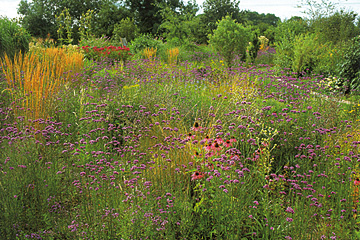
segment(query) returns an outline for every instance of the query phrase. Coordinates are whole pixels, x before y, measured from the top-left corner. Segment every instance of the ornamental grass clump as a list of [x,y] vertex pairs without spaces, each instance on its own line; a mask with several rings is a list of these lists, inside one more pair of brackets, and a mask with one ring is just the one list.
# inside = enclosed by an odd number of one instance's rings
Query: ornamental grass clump
[[24,116],[26,120],[47,119],[54,103],[54,97],[63,85],[69,83],[74,75],[82,70],[83,62],[83,55],[76,52],[70,53],[58,48],[46,48],[32,53],[24,54],[20,53],[16,55],[13,61],[5,55],[4,60],[0,62],[4,74],[7,82],[7,89],[11,94],[14,106],[13,107],[14,117]]

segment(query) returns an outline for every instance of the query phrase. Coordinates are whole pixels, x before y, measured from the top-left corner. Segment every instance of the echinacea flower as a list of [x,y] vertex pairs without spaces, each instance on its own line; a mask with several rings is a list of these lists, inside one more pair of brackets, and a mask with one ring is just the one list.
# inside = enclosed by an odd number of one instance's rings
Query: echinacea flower
[[211,148],[213,150],[217,152],[221,150],[222,149],[217,141],[215,141]]
[[227,141],[223,143],[224,146],[228,148],[228,147],[232,146],[232,144],[230,140],[225,140]]
[[217,137],[216,140],[217,143],[219,144],[223,144],[224,142],[222,138],[221,137]]
[[192,176],[191,181],[203,178],[204,176],[204,174],[202,172],[196,171],[191,175],[191,178]]
[[202,129],[202,128],[199,124],[198,122],[195,122],[193,127],[191,129],[194,131],[198,131]]
[[207,144],[208,142],[209,144],[210,138],[207,134],[204,140]]
[[235,142],[238,141],[234,138],[236,137],[231,137],[230,142]]
[[195,135],[194,135],[190,132],[189,131],[187,138],[188,139],[195,139]]
[[207,143],[209,144],[205,147],[204,147],[206,151],[210,151],[212,148],[212,144],[211,143]]
[[360,181],[358,177],[354,182],[354,184],[355,186],[360,185]]
[[354,184],[356,187],[354,189],[353,195],[355,200],[354,201],[355,205],[356,204],[360,201],[358,200],[359,198],[359,190],[358,186],[360,185],[360,181],[359,178],[356,178],[355,182],[354,180]]

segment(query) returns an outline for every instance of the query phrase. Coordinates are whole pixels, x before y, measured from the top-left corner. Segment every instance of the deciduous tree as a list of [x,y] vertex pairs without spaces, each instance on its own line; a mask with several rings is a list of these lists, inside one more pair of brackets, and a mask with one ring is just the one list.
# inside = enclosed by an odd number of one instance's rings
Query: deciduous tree
[[216,23],[221,20],[228,15],[229,16],[233,19],[240,23],[244,22],[241,16],[239,7],[240,1],[234,0],[207,0],[203,3],[204,19],[203,19],[207,25],[210,32],[208,33],[212,33],[213,30],[215,30],[217,26]]
[[86,13],[89,9],[94,10],[95,13],[98,13],[102,6],[109,3],[114,0],[84,0],[80,1],[76,0],[31,0],[33,1],[25,0],[21,0],[19,4],[18,12],[21,16],[21,23],[33,36],[45,38],[49,32],[53,38],[56,38],[56,31],[57,29],[55,16],[60,14],[65,8],[68,9],[70,15],[73,20],[74,28],[76,29],[77,24],[82,14]]

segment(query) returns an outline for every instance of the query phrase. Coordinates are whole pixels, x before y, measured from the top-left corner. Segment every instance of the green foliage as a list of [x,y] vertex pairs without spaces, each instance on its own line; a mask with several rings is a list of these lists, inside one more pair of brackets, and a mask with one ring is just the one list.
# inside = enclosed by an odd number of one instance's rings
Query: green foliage
[[312,21],[322,18],[327,17],[333,14],[336,9],[336,5],[339,3],[335,3],[328,0],[323,0],[319,1],[315,0],[301,0],[300,3],[299,8],[305,8],[303,12],[307,15],[311,22]]
[[114,28],[113,34],[115,39],[126,38],[127,41],[129,42],[135,39],[139,33],[139,29],[135,24],[134,19],[130,19],[129,17],[126,18],[121,20],[120,23],[116,24]]
[[91,25],[92,20],[94,12],[94,11],[89,9],[86,13],[83,13],[80,19],[80,28],[79,26],[80,41],[86,38],[90,38],[90,36],[93,36],[93,33]]
[[271,41],[269,42],[274,42],[275,32],[275,28],[279,22],[281,22],[280,18],[276,16],[273,14],[259,14],[258,12],[254,11],[243,11],[242,14],[243,18],[246,22],[246,25],[251,25],[254,29],[258,29],[259,30],[258,34],[260,35],[258,36],[265,36]]
[[273,14],[268,13],[266,14],[263,13],[259,14],[258,12],[254,11],[247,11],[249,10],[242,12],[243,17],[249,24],[254,25],[256,26],[261,24],[265,24],[268,26],[276,26],[279,21],[280,23],[281,19]]
[[209,41],[211,45],[215,48],[224,59],[228,67],[230,67],[234,58],[236,54],[241,54],[243,58],[246,56],[246,48],[248,44],[250,37],[250,31],[241,24],[235,22],[230,16],[227,16],[218,22],[218,28],[214,31],[213,35],[209,35]]
[[57,34],[56,15],[60,15],[65,8],[68,9],[69,16],[71,16],[72,22],[74,44],[78,42],[78,26],[81,16],[87,12],[90,9],[94,10],[94,14],[98,14],[99,10],[103,7],[105,3],[111,2],[112,0],[107,1],[101,0],[84,0],[86,1],[68,0],[65,1],[61,0],[35,0],[31,1],[25,0],[21,0],[19,4],[18,13],[22,15],[21,22],[23,26],[27,29],[32,36],[44,38],[49,34],[54,38]]
[[259,35],[258,31],[254,31],[252,34],[251,39],[247,48],[248,52],[248,61],[252,63],[254,63],[255,60],[257,56],[257,54],[260,48],[261,43],[259,39]]
[[111,40],[111,39],[105,36],[103,36],[99,38],[94,37],[86,38],[88,39],[83,39],[79,45],[81,47],[85,46],[89,46],[93,47],[95,46],[101,48],[101,47],[105,47],[113,45],[119,45],[119,42]]
[[308,31],[308,27],[305,21],[301,19],[292,19],[286,20],[278,24],[278,26],[275,31],[275,37],[276,53],[274,62],[278,66],[284,68],[292,68],[292,63],[294,52],[294,43],[295,37]]
[[306,33],[295,36],[293,40],[289,40],[285,39],[284,41],[277,44],[276,63],[280,66],[291,69],[299,75],[302,75],[306,73],[312,72],[320,74],[325,74],[332,75],[337,73],[337,65],[342,61],[342,49],[338,46],[335,45],[330,42],[322,43],[321,39],[318,34],[310,33]]
[[[177,16],[190,14],[191,15],[195,15],[198,10],[198,6],[194,0],[190,1],[186,1],[187,3],[186,5],[183,0],[173,0],[169,1],[165,0],[125,0],[126,4],[129,8],[132,13],[134,13],[134,18],[140,29],[140,33],[144,34],[148,34],[157,35],[161,34],[162,29],[160,27],[164,20],[166,21],[169,19],[165,18],[162,12],[163,8],[168,8],[172,11],[176,13]],[[166,12],[169,13],[169,11]]]
[[5,17],[0,17],[0,59],[6,54],[12,59],[16,53],[20,51],[25,52],[29,50],[29,44],[31,37],[30,35],[24,28],[20,27],[18,23]]
[[357,36],[350,41],[349,45],[345,51],[343,64],[339,65],[339,73],[341,77],[350,81],[350,88],[353,89],[359,89],[360,87],[360,36]]
[[330,42],[337,44],[341,42],[345,42],[350,39],[356,36],[360,33],[360,29],[357,28],[355,24],[357,14],[354,12],[347,12],[342,10],[336,12],[329,16],[316,19],[311,22],[311,30],[316,33],[319,33],[320,38],[323,43]]
[[105,4],[104,4],[99,11],[98,14],[95,14],[92,22],[92,26],[94,34],[98,37],[103,36],[112,37],[115,29],[116,24],[118,24],[122,19],[126,19],[127,17],[132,18],[134,18],[134,14],[127,8],[124,6],[117,4],[113,2],[109,2]]
[[159,8],[157,4],[156,5],[156,0],[127,0],[126,3],[132,13],[133,12],[135,15],[135,20],[138,24],[140,28],[140,32],[143,33],[149,33],[156,34],[160,25],[162,20],[160,15],[156,13],[160,12],[159,11]]
[[[280,23],[276,29],[275,34],[276,47],[275,64],[278,66],[288,68],[299,73],[307,69],[315,72],[321,74],[325,73],[331,75],[338,73],[338,66],[342,60],[342,47],[347,40],[357,35],[359,30],[355,25],[356,14],[353,12],[335,11],[335,6],[324,0],[319,6],[312,1],[307,1],[309,5],[315,7],[307,14],[311,17],[308,22],[310,25],[299,17],[293,18]],[[324,5],[324,10],[318,7]]]
[[318,61],[318,56],[321,49],[318,39],[315,34],[301,34],[303,35],[296,36],[294,40],[294,51],[292,64],[292,68],[295,72],[299,73],[305,71],[310,71],[314,69]]
[[69,11],[66,7],[60,14],[55,16],[56,23],[58,27],[57,34],[58,32],[58,39],[60,43],[60,45],[66,44],[70,44],[73,42],[72,33],[72,27],[73,23],[72,18],[69,13]]
[[240,12],[239,5],[240,1],[224,0],[206,0],[203,4],[203,9],[204,15],[203,19],[206,24],[208,29],[208,33],[211,34],[217,27],[217,22],[221,20],[228,15],[232,17],[232,19],[234,19],[238,21],[236,22],[243,23],[242,18]]
[[315,72],[321,74],[334,75],[338,75],[339,71],[338,69],[340,64],[343,62],[344,58],[344,49],[345,45],[343,44],[333,44],[330,42],[328,42],[324,44],[321,44],[320,49],[321,47],[321,52],[319,56],[318,57],[318,64],[316,67]]
[[22,25],[32,36],[37,37],[46,38],[49,33],[53,37],[57,36],[56,32],[55,19],[55,12],[51,6],[45,1],[37,1],[37,0],[30,2],[26,0],[22,0],[19,4],[18,13],[22,15],[21,22]]
[[300,18],[296,18],[294,19],[284,20],[283,22],[279,23],[275,31],[275,40],[276,42],[280,42],[286,39],[287,40],[293,40],[295,36],[308,32],[308,27],[306,22]]
[[263,31],[261,30],[263,29],[259,28],[260,32],[261,35],[266,36],[267,39],[269,39],[269,43],[274,43],[275,39],[275,34],[276,28],[272,26],[269,27],[265,29],[267,30]]
[[143,49],[148,48],[154,48],[158,49],[162,47],[163,46],[163,42],[160,40],[154,39],[151,35],[145,34],[143,34],[136,38],[132,41],[131,42],[129,46],[131,50],[134,54],[136,54],[142,51]]
[[189,33],[189,40],[195,42],[199,44],[206,44],[208,40],[208,36],[209,30],[207,24],[204,19],[205,17],[205,15],[204,14],[200,14],[196,16],[189,21],[186,22],[186,26],[187,26],[189,30],[188,35]]
[[188,41],[191,36],[191,26],[192,19],[196,16],[193,13],[181,14],[174,11],[168,6],[164,6],[160,11],[160,13],[163,19],[163,21],[159,28],[159,29],[164,31],[162,35],[165,37],[167,41],[172,41],[176,40],[177,44],[182,44]]

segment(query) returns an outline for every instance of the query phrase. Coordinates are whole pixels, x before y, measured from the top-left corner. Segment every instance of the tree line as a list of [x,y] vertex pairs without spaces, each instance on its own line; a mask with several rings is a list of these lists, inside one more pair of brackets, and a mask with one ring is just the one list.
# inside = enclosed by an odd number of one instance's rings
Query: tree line
[[59,22],[57,18],[65,9],[71,17],[72,33],[75,44],[80,38],[81,19],[84,19],[91,9],[91,25],[88,26],[95,37],[99,37],[104,36],[111,37],[120,31],[115,28],[120,28],[122,35],[130,41],[138,34],[151,34],[152,36],[177,37],[180,41],[185,38],[199,44],[207,43],[209,34],[211,34],[216,27],[216,23],[227,15],[229,15],[239,23],[250,24],[258,28],[260,33],[271,32],[281,19],[273,14],[260,14],[254,11],[244,10],[240,9],[240,1],[226,0],[205,0],[202,6],[203,13],[199,14],[200,6],[193,0],[188,1],[178,0],[126,0],[122,1],[110,0],[86,0],[82,1],[72,0],[21,0],[18,9],[18,13],[21,16],[20,21],[22,25],[32,36],[44,38],[49,35],[56,40],[59,38]]

